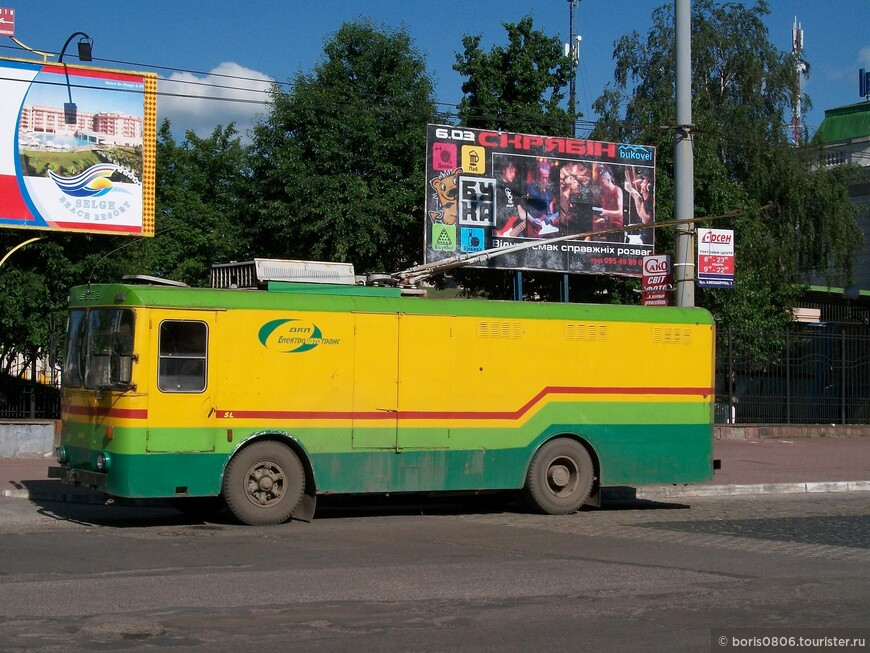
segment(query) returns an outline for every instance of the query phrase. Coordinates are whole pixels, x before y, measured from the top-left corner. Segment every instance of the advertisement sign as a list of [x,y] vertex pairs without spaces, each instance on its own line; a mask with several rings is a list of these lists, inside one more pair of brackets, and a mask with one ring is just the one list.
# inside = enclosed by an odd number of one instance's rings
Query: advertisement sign
[[734,287],[734,230],[698,228],[698,275],[697,286],[702,287],[709,287],[730,288]]
[[154,234],[154,195],[156,144],[156,75],[50,63],[1,59],[0,64],[0,227],[147,236]]
[[671,260],[670,255],[654,255],[644,257],[643,261],[642,286],[642,304],[649,306],[668,306],[673,304],[673,286]]
[[14,9],[10,8],[4,8],[0,7],[0,36],[14,36]]
[[[425,250],[427,264],[460,255],[532,241],[540,244],[469,266],[502,269],[641,276],[643,257],[654,252],[654,219],[655,147],[434,125],[428,125]],[[548,244],[549,239],[575,234],[585,234],[576,240]]]

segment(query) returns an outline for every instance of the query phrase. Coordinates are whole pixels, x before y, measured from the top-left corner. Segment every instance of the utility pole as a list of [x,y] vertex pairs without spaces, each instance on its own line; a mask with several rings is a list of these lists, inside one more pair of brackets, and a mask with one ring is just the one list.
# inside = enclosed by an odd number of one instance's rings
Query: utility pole
[[[575,10],[579,0],[569,0],[569,37],[568,42],[565,46],[565,55],[571,59],[571,73],[569,83],[569,97],[568,101],[569,115],[571,122],[571,136],[576,137],[577,118],[576,113],[576,79],[579,60],[579,45],[580,37],[575,35]],[[563,276],[560,291],[562,302],[568,302],[570,293],[569,276],[566,272]]]
[[676,306],[694,307],[695,259],[695,237],[694,224],[690,222],[694,215],[693,130],[691,104],[691,0],[675,0],[676,56],[676,110],[674,175],[675,179],[675,208],[674,217],[676,221],[688,221],[676,227],[676,246],[674,270]]
[[577,68],[579,61],[579,37],[575,38],[575,24],[574,20],[575,12],[578,0],[568,0],[570,6],[569,15],[569,38],[568,42],[565,46],[565,55],[570,58],[572,68],[569,83],[569,100],[568,104],[570,117],[572,124],[572,130],[571,135],[576,137],[576,101],[575,97],[576,91],[576,82]]

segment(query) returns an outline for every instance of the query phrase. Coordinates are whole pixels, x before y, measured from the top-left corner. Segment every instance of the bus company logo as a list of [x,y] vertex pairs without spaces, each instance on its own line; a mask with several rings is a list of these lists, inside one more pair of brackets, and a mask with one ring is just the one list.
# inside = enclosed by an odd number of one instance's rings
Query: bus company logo
[[340,339],[334,338],[325,338],[317,325],[308,321],[291,318],[272,320],[262,325],[258,333],[258,339],[263,346],[270,350],[285,353],[300,353],[309,351],[319,346],[339,345]]
[[653,158],[653,149],[648,147],[632,145],[620,145],[617,152],[619,159],[629,159],[627,160],[652,162]]
[[102,196],[113,190],[114,186],[110,178],[114,173],[120,170],[119,166],[105,163],[92,166],[83,172],[73,177],[64,177],[48,170],[49,176],[59,189],[66,195],[79,198],[94,198]]

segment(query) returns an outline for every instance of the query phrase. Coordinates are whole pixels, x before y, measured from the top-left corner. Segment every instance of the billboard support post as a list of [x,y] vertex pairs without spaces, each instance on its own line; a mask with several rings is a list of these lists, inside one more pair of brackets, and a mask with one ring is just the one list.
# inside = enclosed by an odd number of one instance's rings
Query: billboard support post
[[515,272],[514,281],[514,301],[523,301],[523,285],[522,272],[518,270]]

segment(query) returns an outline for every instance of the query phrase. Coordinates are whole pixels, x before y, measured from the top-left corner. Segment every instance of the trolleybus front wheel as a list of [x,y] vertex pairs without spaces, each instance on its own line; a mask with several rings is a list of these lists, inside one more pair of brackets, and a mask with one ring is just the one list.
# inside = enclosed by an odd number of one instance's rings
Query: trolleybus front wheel
[[594,467],[589,452],[578,442],[568,438],[558,438],[545,443],[533,457],[527,473],[525,488],[526,495],[535,509],[542,513],[556,515],[574,513],[580,508],[591,492],[594,480]]
[[287,521],[301,500],[305,489],[305,476],[302,464],[298,457],[289,447],[274,441],[256,442],[243,449],[229,461],[224,475],[222,493],[228,509],[241,522],[248,525],[272,525]]

